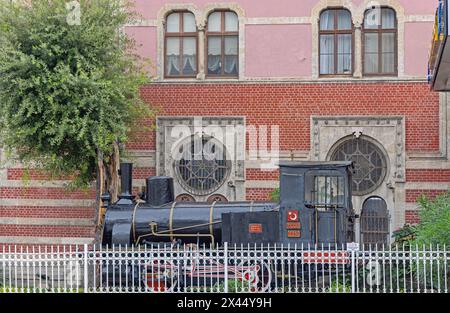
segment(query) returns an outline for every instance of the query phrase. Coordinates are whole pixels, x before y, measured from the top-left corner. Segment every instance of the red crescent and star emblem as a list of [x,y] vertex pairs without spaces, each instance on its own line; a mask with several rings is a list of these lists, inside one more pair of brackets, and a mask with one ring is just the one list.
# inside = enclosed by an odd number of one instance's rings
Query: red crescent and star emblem
[[290,222],[295,222],[299,220],[299,215],[298,210],[288,210],[287,215],[287,221]]

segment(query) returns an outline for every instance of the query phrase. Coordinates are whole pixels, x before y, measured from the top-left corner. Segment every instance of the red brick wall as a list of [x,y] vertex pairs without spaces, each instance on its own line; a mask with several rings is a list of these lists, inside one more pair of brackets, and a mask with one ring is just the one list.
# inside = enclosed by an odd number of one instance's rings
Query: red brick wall
[[423,195],[428,197],[429,198],[433,198],[439,195],[448,192],[444,190],[428,190],[412,189],[408,189],[410,190],[406,190],[406,202],[409,203],[415,203],[419,197]]
[[405,213],[405,223],[408,224],[417,224],[421,221],[420,220],[419,216],[418,211],[406,210]]
[[0,206],[0,217],[9,217],[32,218],[43,218],[41,217],[50,218],[90,218],[94,217],[94,211],[95,211],[93,207],[62,207],[40,206]]
[[0,198],[7,199],[91,199],[95,198],[95,190],[91,189],[86,191],[85,190],[69,191],[65,188],[53,187],[0,187]]
[[246,168],[246,180],[264,180],[262,181],[271,180],[279,180],[279,172],[278,170],[272,171],[263,171],[259,169]]
[[[310,115],[387,115],[406,116],[406,151],[439,151],[439,98],[437,93],[431,93],[426,83],[280,83],[228,83],[160,84],[156,83],[142,87],[142,96],[147,103],[158,110],[158,115],[179,116],[245,116],[247,125],[280,125],[280,148],[284,151],[293,150],[308,151],[310,147]],[[25,175],[23,169],[8,169],[6,182],[0,189],[0,199],[29,199],[81,200],[94,198],[94,191],[69,191],[59,187],[8,187],[8,181],[16,183]],[[94,207],[67,207],[32,204],[14,206],[0,204],[0,217],[36,218],[95,219],[95,211]],[[13,225],[0,223],[0,236],[84,237],[93,237],[94,226]],[[441,182],[445,183],[450,181],[450,170],[407,169],[407,182]],[[128,149],[143,150],[155,150],[155,134],[152,130],[133,134],[139,139],[126,145]],[[257,169],[246,169],[246,179],[254,181],[267,181],[278,180],[278,171],[261,171]],[[269,200],[273,188],[246,188],[246,200]],[[443,192],[442,190],[406,190],[406,201],[413,203],[421,193],[433,196]],[[133,173],[135,179],[143,179],[156,173],[155,168],[134,168]],[[27,176],[32,180],[48,180],[48,175],[40,171],[30,170]],[[410,223],[417,221],[417,211],[406,211],[406,221]],[[146,120],[139,123],[152,124],[154,120]],[[139,188],[134,188],[132,192],[137,193]]]
[[406,180],[410,182],[445,182],[450,184],[450,170],[438,169],[406,169]]
[[[402,115],[406,117],[406,151],[439,151],[439,97],[437,93],[432,93],[426,83],[305,83],[231,83],[195,84],[151,84],[142,88],[141,92],[145,101],[158,110],[158,115],[181,116],[197,116],[219,115],[246,116],[248,125],[270,125],[275,124],[280,126],[280,150],[310,150],[310,115]],[[137,137],[142,141],[130,143],[126,146],[131,149],[155,149],[155,132],[143,132]]]
[[91,226],[64,226],[42,225],[0,225],[0,236],[39,236],[40,234],[44,234],[49,237],[93,237],[95,229]]
[[147,167],[143,168],[138,168],[134,167],[133,170],[133,179],[146,179],[147,177],[156,175],[156,168]]
[[246,200],[251,201],[267,200],[271,200],[270,197],[270,193],[275,189],[271,188],[247,188],[246,191]]

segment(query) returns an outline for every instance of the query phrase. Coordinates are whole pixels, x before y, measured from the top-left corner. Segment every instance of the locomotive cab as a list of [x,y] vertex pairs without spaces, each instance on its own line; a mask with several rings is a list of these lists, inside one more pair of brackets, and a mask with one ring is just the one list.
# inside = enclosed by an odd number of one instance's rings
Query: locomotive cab
[[295,244],[332,246],[338,246],[353,240],[354,215],[351,198],[351,177],[353,169],[352,162],[286,162],[280,164],[280,238],[283,242]]

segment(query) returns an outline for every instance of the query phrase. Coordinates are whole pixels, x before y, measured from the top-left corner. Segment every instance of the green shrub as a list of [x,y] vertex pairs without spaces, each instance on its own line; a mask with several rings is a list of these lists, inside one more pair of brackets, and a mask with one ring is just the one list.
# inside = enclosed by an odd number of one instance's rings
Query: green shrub
[[435,246],[439,245],[444,246],[442,245],[450,246],[450,189],[448,192],[437,196],[432,200],[425,196],[419,197],[418,202],[421,208],[419,212],[420,222],[417,226],[416,231],[416,239],[413,241],[420,246],[425,245],[429,246],[431,245]]
[[280,189],[278,188],[276,188],[269,194],[271,201],[278,202],[280,199]]

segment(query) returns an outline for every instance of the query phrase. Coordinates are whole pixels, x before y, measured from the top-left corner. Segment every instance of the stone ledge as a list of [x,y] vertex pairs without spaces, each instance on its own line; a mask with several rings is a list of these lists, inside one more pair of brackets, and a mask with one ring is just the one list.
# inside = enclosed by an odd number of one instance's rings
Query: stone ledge
[[0,236],[0,244],[26,244],[33,245],[37,244],[52,245],[56,245],[60,244],[65,245],[72,245],[93,244],[94,242],[94,238],[85,238],[77,237],[79,238],[67,237],[37,237],[27,236],[29,237],[21,236]]
[[30,218],[8,217],[0,217],[0,225],[31,225],[54,226],[89,226],[94,227],[95,225],[93,219],[85,218],[79,218],[81,219],[73,218]]

